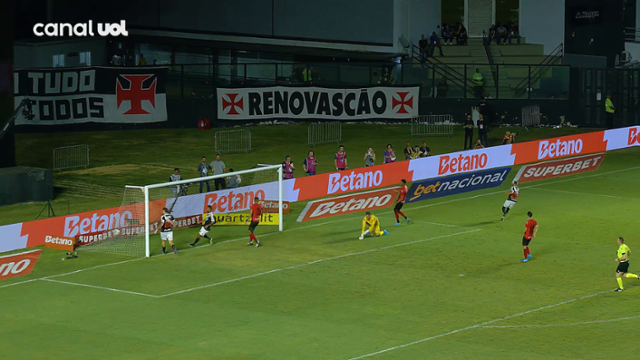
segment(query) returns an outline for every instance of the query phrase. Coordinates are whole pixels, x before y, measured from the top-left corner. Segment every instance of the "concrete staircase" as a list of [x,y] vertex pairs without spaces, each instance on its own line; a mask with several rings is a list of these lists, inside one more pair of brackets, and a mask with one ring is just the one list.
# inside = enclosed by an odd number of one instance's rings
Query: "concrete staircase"
[[[488,58],[481,39],[469,39],[468,45],[464,46],[452,45],[443,45],[443,56],[439,56],[437,48],[434,53],[436,58],[430,61],[439,67],[444,68],[454,76],[466,76],[469,80],[477,68],[484,77],[485,96],[492,98],[511,99],[516,97],[515,90],[529,75],[529,66],[530,64],[532,73],[545,58],[543,45],[533,44],[526,44],[526,38],[522,38],[519,46],[514,39],[512,45],[498,45],[492,42],[490,49],[494,62],[497,66],[490,66]],[[540,82],[552,76],[552,71],[547,67],[541,74],[542,76],[531,84],[532,91],[540,88]],[[499,88],[496,84],[492,71],[496,71],[496,76],[499,81]],[[419,62],[414,59],[414,66],[420,66]],[[526,93],[519,96],[526,97]]]

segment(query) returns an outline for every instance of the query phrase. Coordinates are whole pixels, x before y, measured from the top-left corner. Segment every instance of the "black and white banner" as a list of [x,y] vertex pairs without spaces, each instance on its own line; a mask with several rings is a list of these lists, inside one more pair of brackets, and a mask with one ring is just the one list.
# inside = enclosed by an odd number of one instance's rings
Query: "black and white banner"
[[418,110],[420,87],[375,87],[353,88],[295,87],[273,86],[275,87],[243,88],[217,88],[217,112],[219,120],[253,120],[276,119],[315,119],[338,120],[393,119],[408,119],[418,115]]
[[127,68],[123,67],[81,67],[76,68],[27,69],[14,70],[14,81],[15,107],[19,105],[24,98],[28,98],[32,101],[33,121],[21,116],[16,121],[16,125],[50,125],[73,124],[90,122],[105,123],[146,123],[167,121],[166,98],[166,83],[168,67]]

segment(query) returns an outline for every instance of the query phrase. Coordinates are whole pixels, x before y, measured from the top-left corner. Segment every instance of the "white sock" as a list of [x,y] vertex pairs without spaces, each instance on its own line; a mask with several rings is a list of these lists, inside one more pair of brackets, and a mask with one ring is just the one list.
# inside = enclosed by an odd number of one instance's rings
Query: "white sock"
[[370,234],[369,230],[367,230],[361,235],[364,236],[369,235]]

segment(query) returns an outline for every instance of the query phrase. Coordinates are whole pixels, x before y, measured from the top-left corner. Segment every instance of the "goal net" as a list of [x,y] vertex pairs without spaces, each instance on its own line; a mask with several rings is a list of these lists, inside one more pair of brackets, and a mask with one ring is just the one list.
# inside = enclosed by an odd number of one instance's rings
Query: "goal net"
[[[120,220],[111,229],[95,236],[87,245],[79,247],[80,250],[123,255],[137,257],[150,257],[154,252],[151,248],[160,248],[160,237],[155,234],[161,226],[160,220],[165,207],[173,217],[173,230],[201,225],[207,206],[212,206],[213,213],[217,215],[239,212],[248,212],[256,197],[263,201],[277,203],[279,232],[283,230],[283,187],[282,166],[260,164],[250,169],[205,177],[141,186],[126,186],[119,212],[115,218]],[[174,243],[179,248],[185,245],[174,235]]]

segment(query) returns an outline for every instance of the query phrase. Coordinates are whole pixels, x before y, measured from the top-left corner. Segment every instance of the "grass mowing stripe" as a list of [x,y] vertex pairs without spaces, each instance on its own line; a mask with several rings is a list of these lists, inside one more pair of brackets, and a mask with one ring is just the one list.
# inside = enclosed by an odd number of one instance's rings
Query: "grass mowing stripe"
[[386,349],[360,356],[351,358],[348,360],[356,360],[374,356],[391,351],[407,347],[428,341],[443,337],[464,331],[483,327],[490,324],[536,312],[560,306],[577,301],[612,292],[608,290],[564,301],[554,304],[544,306],[519,313],[495,319],[485,322],[477,324],[454,330],[408,343],[392,347]]
[[47,278],[43,278],[39,281],[46,281],[65,284],[83,287],[93,288],[96,289],[105,290],[122,293],[137,295],[148,297],[156,298],[159,296],[149,294],[130,291],[117,289],[113,288],[99,286],[86,284],[69,282],[65,281],[57,280]]
[[547,189],[539,187],[533,189],[535,190],[539,190],[557,192],[570,194],[581,195],[595,196],[611,198],[615,199],[632,200],[640,200],[640,198],[626,197],[615,196],[603,194],[588,193],[580,192],[569,191],[553,189]]
[[294,269],[315,264],[322,262],[360,255],[393,248],[403,246],[450,237],[478,231],[482,229],[474,229],[471,230],[445,235],[403,243],[357,252],[321,259],[315,260],[310,262],[272,270],[264,272],[227,280],[211,284],[191,288],[162,295],[158,297],[166,297],[185,293],[230,283],[278,272]]

